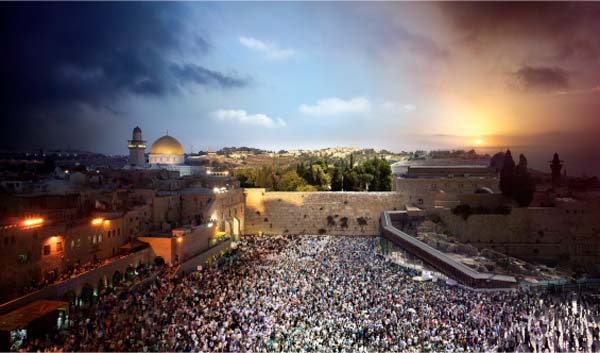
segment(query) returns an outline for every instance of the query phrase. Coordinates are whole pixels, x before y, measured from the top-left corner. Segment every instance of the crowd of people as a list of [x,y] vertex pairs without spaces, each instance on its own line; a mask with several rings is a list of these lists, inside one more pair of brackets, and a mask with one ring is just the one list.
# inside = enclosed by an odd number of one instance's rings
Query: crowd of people
[[570,351],[600,351],[600,297],[587,293],[556,294],[513,291],[479,292],[445,284],[414,281],[415,271],[398,266],[379,252],[376,238],[333,236],[313,236],[243,237],[235,252],[201,271],[177,277],[173,271],[162,271],[151,280],[127,291],[106,293],[87,309],[70,313],[68,328],[43,340],[30,340],[23,345],[25,350],[104,351],[193,351],[216,352],[286,352],[477,351],[563,352]]
[[78,262],[72,265],[65,271],[60,273],[58,269],[46,274],[40,278],[32,281],[27,285],[19,288],[16,288],[14,292],[0,295],[0,304],[14,299],[43,289],[51,285],[56,284],[81,275],[85,273],[96,269],[118,258],[117,256],[109,259],[92,261],[82,264]]

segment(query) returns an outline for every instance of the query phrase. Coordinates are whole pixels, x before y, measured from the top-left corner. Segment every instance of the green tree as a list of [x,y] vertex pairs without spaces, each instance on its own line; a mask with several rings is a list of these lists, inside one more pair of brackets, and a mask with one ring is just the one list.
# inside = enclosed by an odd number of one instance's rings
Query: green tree
[[327,170],[323,168],[320,164],[316,164],[311,166],[312,174],[312,179],[313,183],[309,183],[321,190],[328,190],[328,187],[331,181],[331,176],[327,172]]
[[317,188],[315,186],[307,184],[300,186],[297,190],[297,191],[312,192],[317,191]]
[[366,183],[369,183],[369,191],[390,191],[392,183],[392,174],[391,167],[388,162],[382,159],[376,157],[367,161],[353,169],[360,175],[360,189],[366,189]]
[[335,166],[337,167],[334,167],[333,172],[331,179],[331,191],[341,191],[343,187],[342,180],[342,178],[343,172],[339,166]]
[[245,187],[250,188],[258,187],[260,186],[256,185],[256,180],[257,170],[255,169],[250,168],[248,169],[239,169],[234,171],[234,175],[237,177],[240,182],[241,187]]
[[359,189],[359,184],[358,175],[356,171],[350,170],[344,174],[343,181],[343,189],[346,191],[358,191]]
[[359,190],[363,191],[367,190],[367,187],[370,187],[375,179],[375,178],[372,174],[368,173],[362,173],[358,174],[358,186]]
[[293,170],[289,170],[282,175],[278,182],[277,186],[277,190],[282,191],[296,191],[303,186],[307,184],[305,180],[299,176],[297,172]]

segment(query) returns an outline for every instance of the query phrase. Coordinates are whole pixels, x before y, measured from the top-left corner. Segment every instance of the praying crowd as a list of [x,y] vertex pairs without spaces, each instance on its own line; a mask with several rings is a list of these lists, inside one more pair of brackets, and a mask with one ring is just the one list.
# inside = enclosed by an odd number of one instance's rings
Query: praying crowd
[[0,295],[0,304],[16,298],[45,288],[51,285],[60,283],[66,280],[71,279],[98,268],[114,260],[119,257],[114,257],[101,261],[93,261],[82,264],[78,262],[70,265],[66,272],[60,274],[57,269],[37,280],[32,280],[29,285],[15,289],[15,291],[11,293],[4,293],[4,295]]
[[96,302],[87,307],[70,313],[67,328],[43,340],[33,339],[24,343],[23,351],[179,351],[226,352],[296,352],[481,351],[553,352],[600,351],[600,297],[592,293],[553,294],[512,291],[479,292],[439,282],[413,281],[418,272],[398,266],[378,251],[378,238],[341,236],[286,236],[271,237],[244,236],[235,251],[200,271],[180,276],[167,268],[151,279],[128,290],[101,294]]

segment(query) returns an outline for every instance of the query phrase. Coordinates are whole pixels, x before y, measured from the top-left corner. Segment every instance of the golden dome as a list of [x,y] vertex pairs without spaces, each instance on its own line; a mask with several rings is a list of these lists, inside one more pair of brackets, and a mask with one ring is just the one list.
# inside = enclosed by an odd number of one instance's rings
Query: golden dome
[[178,140],[168,135],[165,135],[156,140],[152,145],[150,149],[150,154],[173,155],[184,155],[184,150],[182,146]]

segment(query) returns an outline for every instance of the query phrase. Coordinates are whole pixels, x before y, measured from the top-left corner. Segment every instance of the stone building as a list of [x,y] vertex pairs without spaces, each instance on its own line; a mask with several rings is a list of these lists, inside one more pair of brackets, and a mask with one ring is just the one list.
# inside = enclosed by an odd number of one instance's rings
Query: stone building
[[499,192],[499,179],[495,169],[483,166],[410,166],[406,173],[395,177],[393,184],[393,190],[402,194],[407,204],[412,205],[429,210],[435,208],[437,203],[458,200],[460,195],[467,194],[472,194],[481,189],[485,188],[495,192]]
[[[140,237],[155,234],[171,233],[177,229],[205,227],[211,223],[211,233],[230,234],[237,238],[243,231],[244,220],[243,193],[236,183],[229,178],[220,178],[221,184],[216,184],[214,178],[203,180],[202,176],[172,179],[175,175],[164,175],[153,170],[121,170],[122,175],[109,170],[106,184],[94,187],[82,185],[63,194],[44,192],[9,194],[0,195],[0,265],[4,269],[0,274],[0,293],[8,293],[20,288],[46,281],[51,282],[61,278],[71,269],[110,261],[114,261],[138,246]],[[193,245],[192,236],[184,238],[186,244],[190,244],[192,250],[178,255],[180,259],[205,248]],[[138,175],[144,188],[136,188]],[[123,184],[123,178],[128,179],[133,177],[132,183]],[[161,249],[151,248],[154,257]],[[210,189],[202,186],[206,184],[216,185]],[[151,186],[169,189],[159,191]]]

